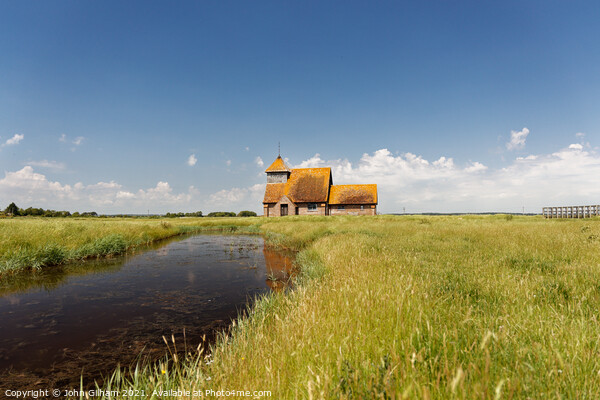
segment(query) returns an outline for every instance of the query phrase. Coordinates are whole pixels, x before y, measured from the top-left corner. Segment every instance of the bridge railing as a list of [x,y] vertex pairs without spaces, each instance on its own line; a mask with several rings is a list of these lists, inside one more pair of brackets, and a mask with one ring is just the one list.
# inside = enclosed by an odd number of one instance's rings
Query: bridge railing
[[551,207],[542,207],[542,215],[546,218],[587,218],[600,215],[600,205],[587,205],[583,206],[573,206]]

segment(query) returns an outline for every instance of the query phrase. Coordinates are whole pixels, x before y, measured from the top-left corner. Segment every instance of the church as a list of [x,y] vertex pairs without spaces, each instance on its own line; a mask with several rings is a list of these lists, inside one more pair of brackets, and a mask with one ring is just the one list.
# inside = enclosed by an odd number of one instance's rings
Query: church
[[263,204],[265,217],[275,217],[291,215],[376,215],[377,200],[377,184],[337,185],[333,185],[333,180],[331,168],[300,168],[290,169],[279,155],[275,161],[266,169],[267,182]]

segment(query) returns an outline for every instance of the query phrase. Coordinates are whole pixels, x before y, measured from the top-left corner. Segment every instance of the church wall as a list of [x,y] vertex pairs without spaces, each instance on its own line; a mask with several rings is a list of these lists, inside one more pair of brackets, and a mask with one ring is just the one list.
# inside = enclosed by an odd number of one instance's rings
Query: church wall
[[282,196],[278,203],[272,204],[268,204],[265,208],[267,212],[264,216],[273,217],[277,217],[281,216],[281,205],[284,204],[288,205],[288,215],[295,215],[295,209],[296,205],[290,200],[286,196]]
[[361,205],[343,205],[345,209],[338,209],[338,205],[330,205],[329,207],[330,211],[330,215],[376,215],[376,205],[364,205],[364,209],[361,211]]
[[297,211],[299,211],[298,215],[327,215],[328,207],[326,203],[317,203],[317,209],[314,211],[309,211],[308,208],[308,203],[301,203],[297,205],[299,210]]

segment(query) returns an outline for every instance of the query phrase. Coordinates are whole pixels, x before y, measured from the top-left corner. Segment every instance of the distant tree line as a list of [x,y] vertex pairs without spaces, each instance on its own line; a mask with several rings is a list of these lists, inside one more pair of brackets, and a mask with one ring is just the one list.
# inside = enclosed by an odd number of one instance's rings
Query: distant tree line
[[[42,208],[36,208],[30,207],[26,209],[20,208],[13,202],[8,205],[4,211],[0,211],[0,216],[30,216],[53,217],[110,217],[114,218],[118,217],[125,218],[158,218],[163,217],[170,218],[193,217],[203,217],[202,211],[191,212],[185,213],[181,212],[173,213],[169,212],[164,215],[133,215],[129,214],[107,215],[99,215],[96,211],[86,212],[75,212],[71,214],[69,211],[64,211],[46,210]],[[245,210],[238,213],[232,212],[226,212],[222,211],[209,213],[206,217],[254,217],[258,215],[254,212]]]
[[169,212],[165,214],[165,217],[169,218],[186,217],[201,217],[203,216],[202,211],[196,211],[198,212],[185,213],[181,212],[175,213],[171,213]]
[[238,217],[255,217],[257,216],[256,212],[250,211],[242,211],[237,214]]
[[58,211],[50,209],[46,210],[42,208],[37,208],[31,207],[24,209],[19,207],[13,202],[7,206],[7,207],[2,213],[0,210],[0,213],[6,216],[31,216],[54,217],[96,217],[99,215],[95,212],[82,212],[84,213],[75,212],[72,214],[68,211]]
[[36,208],[30,207],[26,209],[19,208],[13,201],[4,211],[4,214],[10,216],[32,216],[55,217],[67,217],[71,216],[71,212],[65,211],[47,210],[40,208]]
[[237,214],[234,212],[227,212],[222,211],[218,212],[212,212],[207,215],[207,217],[250,217],[257,216],[256,212],[250,211],[242,211]]
[[235,212],[228,212],[221,211],[217,212],[212,212],[207,215],[207,217],[234,217],[236,216]]

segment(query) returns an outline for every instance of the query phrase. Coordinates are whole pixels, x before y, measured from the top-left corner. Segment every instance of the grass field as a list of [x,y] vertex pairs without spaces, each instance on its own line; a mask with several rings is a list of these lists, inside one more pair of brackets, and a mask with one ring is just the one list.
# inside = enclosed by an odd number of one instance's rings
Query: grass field
[[[187,360],[173,359],[135,370],[132,374],[116,373],[104,389],[125,388],[144,390],[149,395],[155,390],[213,390],[211,397],[219,397],[218,390],[271,391],[271,398],[499,398],[555,398],[592,399],[600,397],[600,220],[544,220],[537,217],[465,216],[461,217],[381,216],[377,217],[290,217],[278,219],[243,219],[245,224],[255,224],[273,245],[299,250],[297,260],[302,269],[299,286],[291,293],[270,295],[257,302],[250,315],[238,320],[230,333],[211,346],[210,355],[193,353]],[[130,221],[121,221],[124,230]],[[232,218],[229,223],[243,222]]]

